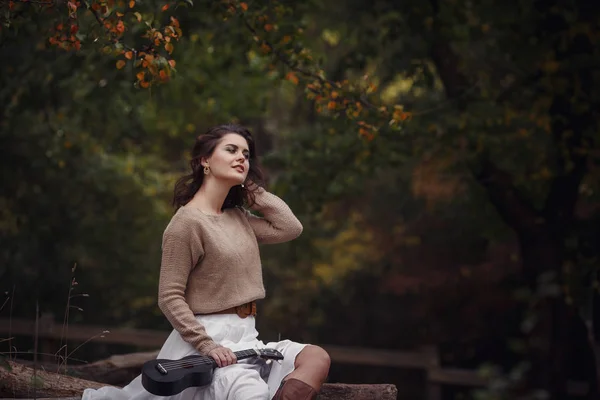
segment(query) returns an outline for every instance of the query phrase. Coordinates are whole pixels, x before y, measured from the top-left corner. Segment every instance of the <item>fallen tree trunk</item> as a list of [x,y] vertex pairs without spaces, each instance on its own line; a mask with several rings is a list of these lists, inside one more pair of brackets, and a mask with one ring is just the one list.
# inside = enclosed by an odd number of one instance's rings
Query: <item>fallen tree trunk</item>
[[[106,359],[87,364],[79,365],[70,364],[65,367],[61,366],[57,363],[38,363],[38,369],[43,369],[50,372],[53,372],[79,378],[116,386],[125,386],[138,375],[140,374],[142,366],[145,362],[156,358],[159,352],[157,351],[133,353],[118,355],[114,355]],[[33,361],[25,360],[15,360],[19,363],[33,368]]]
[[[317,399],[321,400],[396,400],[397,396],[397,390],[394,385],[386,384],[364,385],[336,384],[325,384]],[[82,400],[79,395],[74,397],[65,397],[37,398],[37,400]],[[24,400],[34,400],[33,398],[23,399]]]
[[107,384],[72,377],[38,369],[37,371],[29,367],[11,361],[7,361],[10,368],[0,367],[0,396],[14,398],[47,397],[61,398],[73,396],[81,395],[84,389],[89,388],[99,388]]
[[395,385],[387,384],[344,384],[338,383],[336,384],[324,384],[322,389],[318,397],[319,400],[371,400],[375,399],[382,400],[397,400],[397,390]]
[[154,359],[158,356],[159,351],[134,353],[119,355],[114,355],[106,359],[94,362],[89,364],[78,366],[74,369],[78,377],[117,386],[125,386],[141,373],[142,365],[147,361]]
[[[35,395],[38,399],[43,398],[62,400],[79,400],[84,388],[97,388],[108,385],[106,383],[98,382],[41,370],[37,369],[35,379],[33,368],[9,361],[10,369],[0,368],[0,397],[5,397],[25,399],[32,399]],[[386,384],[369,385],[331,384],[324,384],[318,399],[323,400],[370,400],[374,399],[385,400],[396,400],[397,390],[394,385]],[[106,359],[100,362],[87,365],[88,368],[94,364],[106,365],[110,364]],[[130,362],[122,361],[129,365]],[[137,371],[141,370],[138,365]]]

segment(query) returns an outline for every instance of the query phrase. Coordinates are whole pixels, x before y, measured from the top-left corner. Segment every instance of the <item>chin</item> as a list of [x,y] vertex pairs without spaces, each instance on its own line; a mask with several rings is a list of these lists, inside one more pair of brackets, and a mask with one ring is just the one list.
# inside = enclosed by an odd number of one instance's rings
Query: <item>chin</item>
[[243,184],[245,180],[245,177],[241,177],[238,175],[235,176],[230,179],[230,184],[233,186],[235,186]]

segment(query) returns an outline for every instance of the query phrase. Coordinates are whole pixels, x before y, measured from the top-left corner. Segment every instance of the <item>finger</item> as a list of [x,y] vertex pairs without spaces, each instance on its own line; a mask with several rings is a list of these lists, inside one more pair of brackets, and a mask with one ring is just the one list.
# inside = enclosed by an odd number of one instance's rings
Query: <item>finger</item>
[[214,360],[218,367],[221,367],[220,360],[217,354],[214,354],[210,356],[214,359]]
[[219,354],[219,352],[215,352],[212,356],[216,363],[217,363],[218,367],[222,367],[222,363],[221,358]]
[[221,366],[224,367],[228,365],[227,357],[224,351],[219,354],[221,362]]
[[230,365],[231,363],[231,358],[228,352],[224,352],[223,354],[224,362],[224,366]]

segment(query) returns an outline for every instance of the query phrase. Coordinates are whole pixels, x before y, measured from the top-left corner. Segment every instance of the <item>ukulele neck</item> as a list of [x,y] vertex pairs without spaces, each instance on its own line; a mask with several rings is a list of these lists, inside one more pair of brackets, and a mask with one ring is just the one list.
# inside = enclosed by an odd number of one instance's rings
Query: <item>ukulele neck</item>
[[238,351],[234,352],[234,353],[239,361],[240,360],[257,356],[259,355],[257,351],[250,349],[251,350],[246,350]]

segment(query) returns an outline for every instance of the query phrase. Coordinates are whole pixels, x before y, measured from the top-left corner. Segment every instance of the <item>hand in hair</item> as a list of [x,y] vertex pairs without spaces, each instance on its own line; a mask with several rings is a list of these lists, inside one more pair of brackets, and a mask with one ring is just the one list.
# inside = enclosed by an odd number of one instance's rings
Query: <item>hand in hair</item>
[[244,183],[245,188],[250,191],[254,191],[260,187],[250,179],[247,179]]

